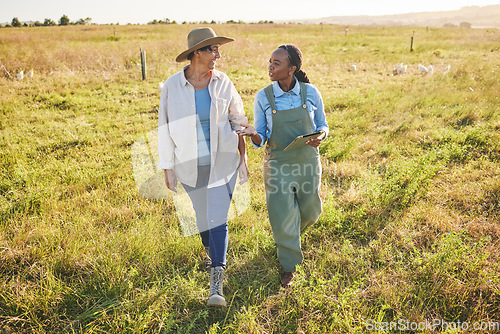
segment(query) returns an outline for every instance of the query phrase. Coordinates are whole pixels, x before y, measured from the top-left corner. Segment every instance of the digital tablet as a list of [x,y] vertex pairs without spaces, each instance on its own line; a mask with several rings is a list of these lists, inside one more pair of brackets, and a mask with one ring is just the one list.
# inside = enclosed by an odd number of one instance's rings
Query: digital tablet
[[312,133],[311,133],[299,136],[298,136],[283,150],[290,150],[301,147],[305,146],[307,141],[311,139],[314,139],[322,136],[324,132],[320,131]]

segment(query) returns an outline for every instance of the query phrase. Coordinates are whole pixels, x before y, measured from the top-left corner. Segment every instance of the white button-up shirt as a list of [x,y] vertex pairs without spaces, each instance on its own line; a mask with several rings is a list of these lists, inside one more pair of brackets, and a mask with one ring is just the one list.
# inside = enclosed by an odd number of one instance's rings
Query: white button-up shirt
[[[191,187],[195,187],[197,178],[197,138],[195,96],[195,89],[187,80],[185,75],[184,69],[167,79],[162,88],[159,108],[158,131],[159,169],[173,169],[179,181]],[[235,173],[239,165],[238,136],[235,131],[241,129],[240,123],[247,123],[242,100],[235,87],[227,75],[214,69],[208,87],[211,99],[210,114],[210,137],[211,171],[208,187],[214,187],[226,184]]]

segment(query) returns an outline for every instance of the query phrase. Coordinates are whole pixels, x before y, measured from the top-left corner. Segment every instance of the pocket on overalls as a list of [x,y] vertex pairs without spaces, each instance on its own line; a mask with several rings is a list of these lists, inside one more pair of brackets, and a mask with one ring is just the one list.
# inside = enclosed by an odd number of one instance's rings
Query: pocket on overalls
[[307,133],[303,132],[305,131],[304,122],[303,120],[297,120],[295,121],[284,122],[283,130],[283,136],[281,137],[282,141],[279,145],[276,143],[280,148],[283,148],[290,144],[296,137]]

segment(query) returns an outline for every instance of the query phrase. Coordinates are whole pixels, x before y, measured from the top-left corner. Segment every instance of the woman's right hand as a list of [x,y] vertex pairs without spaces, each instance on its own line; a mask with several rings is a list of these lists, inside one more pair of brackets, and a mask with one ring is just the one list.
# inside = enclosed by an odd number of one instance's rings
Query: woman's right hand
[[236,131],[237,134],[243,136],[253,136],[258,135],[256,129],[251,126],[247,124],[239,124],[244,128],[241,130]]
[[165,181],[167,188],[174,192],[178,192],[176,190],[177,182],[177,178],[175,173],[173,169],[165,169],[164,171],[165,177]]
[[235,132],[240,136],[248,136],[251,138],[252,142],[256,144],[256,145],[260,145],[261,142],[261,138],[255,128],[247,124],[241,124],[239,125],[243,127],[243,129]]

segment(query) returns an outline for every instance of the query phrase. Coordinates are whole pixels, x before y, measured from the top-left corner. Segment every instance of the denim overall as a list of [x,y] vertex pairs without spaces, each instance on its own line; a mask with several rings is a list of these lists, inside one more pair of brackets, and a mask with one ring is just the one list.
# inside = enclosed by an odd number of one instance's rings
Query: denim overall
[[272,84],[264,89],[267,98],[272,109],[272,133],[265,150],[264,167],[264,178],[266,190],[266,198],[269,218],[277,248],[277,257],[285,272],[291,272],[295,270],[295,266],[302,263],[303,257],[300,238],[301,232],[317,221],[321,212],[321,200],[319,196],[321,173],[321,166],[318,148],[307,145],[291,150],[283,149],[298,136],[313,132],[313,127],[306,104],[307,98],[307,87],[304,82],[300,82],[301,107],[285,110],[277,110],[274,98]]

